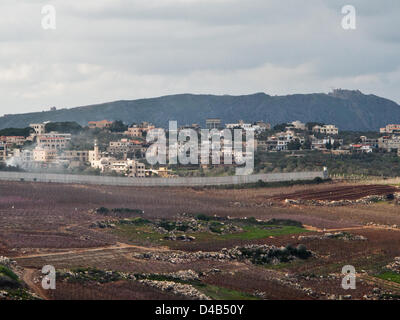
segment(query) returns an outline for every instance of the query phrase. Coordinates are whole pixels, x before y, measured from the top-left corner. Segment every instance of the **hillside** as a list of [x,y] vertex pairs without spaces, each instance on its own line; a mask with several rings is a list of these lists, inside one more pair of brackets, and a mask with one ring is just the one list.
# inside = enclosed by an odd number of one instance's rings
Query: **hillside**
[[360,91],[336,90],[332,93],[301,94],[282,96],[272,96],[262,93],[240,96],[227,96],[181,94],[155,98],[126,101],[119,101],[87,106],[51,111],[11,115],[0,117],[0,129],[10,127],[26,127],[30,123],[48,121],[75,121],[82,125],[86,125],[89,120],[122,120],[127,123],[149,121],[159,126],[167,126],[169,120],[177,120],[179,125],[197,123],[204,125],[205,119],[214,117],[221,118],[224,123],[235,122],[241,119],[248,121],[254,121],[263,120],[274,124],[296,120],[307,122],[335,123],[341,130],[375,131],[389,123],[400,123],[400,106],[395,102],[373,95],[364,95]]

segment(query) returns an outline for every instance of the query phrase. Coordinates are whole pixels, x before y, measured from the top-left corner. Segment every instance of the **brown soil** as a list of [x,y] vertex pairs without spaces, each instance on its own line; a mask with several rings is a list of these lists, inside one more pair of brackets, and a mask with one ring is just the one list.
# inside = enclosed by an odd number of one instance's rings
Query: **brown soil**
[[367,196],[376,195],[387,195],[395,193],[400,191],[400,189],[395,187],[384,185],[356,185],[352,186],[331,187],[321,190],[313,190],[303,191],[292,193],[275,196],[268,198],[274,201],[282,201],[287,199],[300,200],[327,200],[331,201],[346,200],[357,200]]

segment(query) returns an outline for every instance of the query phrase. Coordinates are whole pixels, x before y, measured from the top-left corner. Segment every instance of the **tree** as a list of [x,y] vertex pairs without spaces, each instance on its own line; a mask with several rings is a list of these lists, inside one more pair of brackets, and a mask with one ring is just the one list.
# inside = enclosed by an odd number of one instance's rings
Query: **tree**
[[45,130],[46,132],[50,132],[55,131],[61,133],[71,133],[75,134],[80,132],[83,128],[78,123],[74,122],[50,122],[45,125]]
[[34,132],[34,129],[29,127],[25,128],[7,128],[0,130],[0,136],[22,136],[27,137],[31,134],[30,133]]
[[307,123],[306,124],[306,128],[310,131],[312,131],[312,128],[315,126],[320,125],[318,126],[323,126],[324,124],[325,123],[313,122],[309,122]]
[[123,123],[122,121],[118,120],[116,121],[114,121],[110,127],[110,131],[113,132],[126,132],[124,131],[128,130],[128,126]]
[[333,146],[330,140],[328,141],[330,142],[326,143],[325,147],[326,145],[326,149],[331,150]]
[[301,146],[302,146],[299,140],[297,139],[291,141],[287,144],[288,150],[300,150]]
[[334,150],[338,149],[341,145],[339,141],[335,140],[334,145],[333,143],[333,148]]
[[275,125],[273,129],[276,131],[285,131],[286,129],[286,127],[290,126],[286,123],[282,123],[280,124]]
[[307,139],[303,144],[302,149],[305,150],[310,150],[312,147],[312,143],[310,139]]

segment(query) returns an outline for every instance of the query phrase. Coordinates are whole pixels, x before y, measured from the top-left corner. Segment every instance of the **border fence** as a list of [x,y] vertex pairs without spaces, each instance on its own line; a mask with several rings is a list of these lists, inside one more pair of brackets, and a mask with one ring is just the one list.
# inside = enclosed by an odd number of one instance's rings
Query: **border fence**
[[280,173],[258,174],[242,176],[205,177],[188,177],[166,178],[136,178],[122,177],[100,176],[79,175],[65,174],[43,173],[13,172],[0,172],[0,180],[11,181],[43,182],[50,183],[83,184],[103,185],[124,186],[151,187],[160,187],[167,186],[171,187],[178,186],[186,187],[195,186],[206,186],[229,185],[245,184],[250,183],[255,183],[259,181],[268,182],[303,181],[308,180],[312,180],[316,178],[327,179],[328,175],[327,169],[326,171]]

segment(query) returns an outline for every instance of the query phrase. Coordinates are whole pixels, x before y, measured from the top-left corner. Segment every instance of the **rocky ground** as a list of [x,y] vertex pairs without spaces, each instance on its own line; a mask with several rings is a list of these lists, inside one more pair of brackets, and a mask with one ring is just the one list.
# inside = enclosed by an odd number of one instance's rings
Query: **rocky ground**
[[[28,183],[0,183],[0,254],[9,258],[0,258],[0,299],[27,299],[31,298],[56,299],[285,299],[400,299],[400,285],[396,281],[399,268],[400,217],[398,213],[398,195],[392,187],[380,189],[384,194],[372,193],[377,187],[364,187],[359,193],[354,186],[325,185],[309,187],[269,188],[234,190],[217,190],[186,188],[136,188]],[[57,270],[57,291],[49,292],[40,291],[41,269],[46,264],[54,265]],[[344,265],[353,265],[357,272],[357,290],[347,292],[341,286],[343,276],[341,272]],[[301,202],[285,203],[295,192],[307,197],[308,191],[335,199],[300,199],[300,201],[317,201],[317,205]],[[337,199],[338,194],[329,194],[334,190],[350,193],[363,194],[359,199]],[[388,191],[393,194],[393,199],[387,196]],[[274,201],[274,196],[285,200]]]

